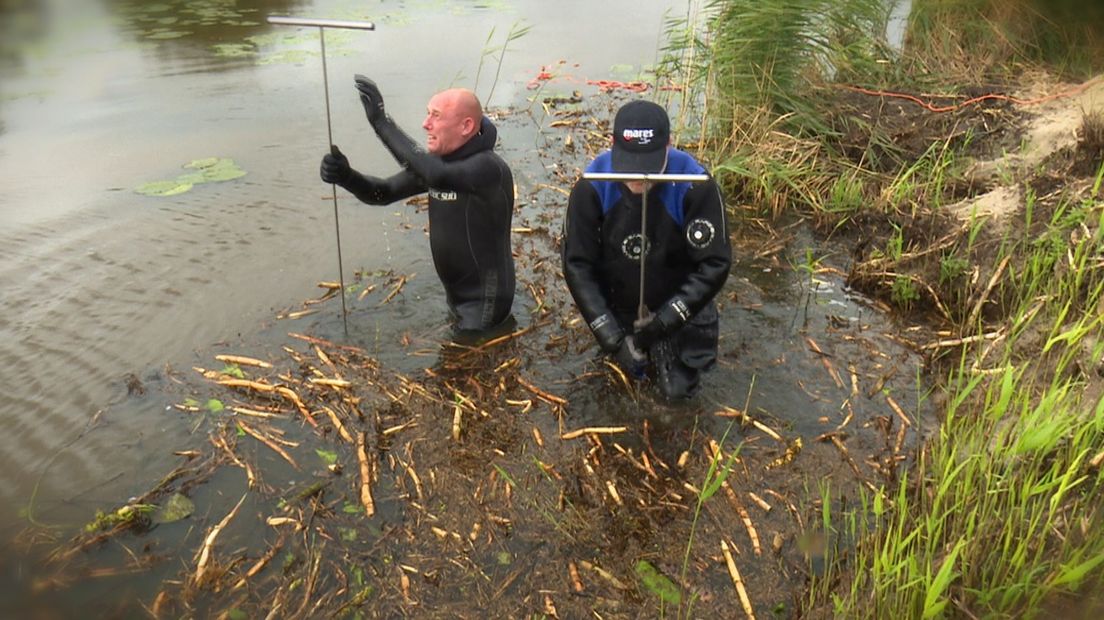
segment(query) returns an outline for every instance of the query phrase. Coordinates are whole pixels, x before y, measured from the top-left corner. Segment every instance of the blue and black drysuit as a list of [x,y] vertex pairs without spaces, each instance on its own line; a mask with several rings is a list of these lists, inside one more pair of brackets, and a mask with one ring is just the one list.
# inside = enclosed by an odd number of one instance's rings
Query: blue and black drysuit
[[[641,196],[632,194],[621,182],[578,180],[571,191],[565,220],[562,253],[564,275],[575,302],[604,352],[616,353],[637,317],[640,288],[640,256],[643,251],[646,262],[645,304],[662,326],[663,337],[651,346],[650,359],[656,367],[657,382],[666,397],[679,400],[693,395],[698,388],[701,374],[716,362],[719,325],[714,297],[726,281],[731,264],[731,251],[720,190],[713,179],[701,183],[669,182],[655,184],[649,191],[646,239],[641,238]],[[707,171],[688,153],[669,147],[666,174],[703,174]],[[587,167],[587,172],[612,172],[610,151],[604,152]]]
[[483,332],[509,319],[515,290],[515,268],[511,249],[510,234],[514,202],[513,176],[507,164],[493,151],[498,131],[486,116],[481,121],[480,131],[456,151],[442,157],[425,152],[389,118],[385,116],[372,123],[377,135],[404,169],[386,180],[352,171],[341,186],[367,204],[384,205],[421,193],[429,193],[429,236],[434,265],[445,290],[447,302],[460,334]]

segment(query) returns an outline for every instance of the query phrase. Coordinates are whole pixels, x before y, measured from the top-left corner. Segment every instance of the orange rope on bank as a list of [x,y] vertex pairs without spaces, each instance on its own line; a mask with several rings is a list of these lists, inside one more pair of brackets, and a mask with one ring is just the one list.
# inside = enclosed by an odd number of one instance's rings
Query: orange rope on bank
[[886,97],[901,98],[911,101],[932,112],[937,113],[949,112],[990,99],[1008,101],[1020,105],[1033,105],[1056,99],[1076,95],[1102,79],[1098,77],[1065,91],[1033,99],[1023,99],[1001,94],[988,94],[974,97],[960,103],[946,106],[937,106],[910,94],[868,89],[860,87],[847,85],[839,85],[843,88],[868,95]]

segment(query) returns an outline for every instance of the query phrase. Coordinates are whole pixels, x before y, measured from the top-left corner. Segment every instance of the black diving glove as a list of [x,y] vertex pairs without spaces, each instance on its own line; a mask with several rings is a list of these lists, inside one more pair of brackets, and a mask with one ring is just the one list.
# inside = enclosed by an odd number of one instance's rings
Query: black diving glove
[[368,119],[373,125],[379,120],[384,118],[385,114],[383,98],[375,82],[363,75],[357,74],[355,77],[355,84]]
[[641,349],[648,350],[657,342],[666,338],[683,326],[690,317],[689,309],[683,301],[676,297],[666,303],[655,313],[634,321],[633,325],[636,344]]
[[624,337],[614,357],[617,363],[626,374],[636,379],[642,379],[645,375],[648,358],[647,354],[636,347],[632,334]]
[[336,145],[331,145],[331,152],[324,155],[321,162],[320,171],[321,178],[324,182],[343,186],[349,178],[351,172],[351,168],[347,157],[340,151]]
[[589,326],[597,341],[601,349],[605,352],[611,354],[616,353],[622,345],[625,334],[618,321],[608,314],[603,314],[590,323]]

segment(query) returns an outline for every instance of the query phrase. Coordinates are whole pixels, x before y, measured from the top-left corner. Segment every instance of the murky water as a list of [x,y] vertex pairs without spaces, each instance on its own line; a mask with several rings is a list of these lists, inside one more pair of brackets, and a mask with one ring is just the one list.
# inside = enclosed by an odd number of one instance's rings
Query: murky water
[[[58,501],[130,473],[172,444],[180,421],[127,399],[127,375],[154,383],[166,381],[166,363],[187,371],[192,351],[253,332],[281,309],[318,294],[317,280],[338,278],[333,211],[328,188],[318,180],[317,162],[326,145],[325,107],[317,29],[276,28],[263,23],[268,13],[374,20],[376,32],[334,31],[327,35],[334,139],[359,169],[390,173],[397,168],[370,134],[350,79],[357,72],[378,80],[393,116],[413,133],[418,131],[425,102],[435,89],[453,84],[473,85],[486,98],[498,69],[497,55],[482,55],[490,33],[497,47],[514,24],[532,29],[507,49],[491,104],[518,101],[541,66],[565,59],[579,64],[576,74],[607,78],[614,65],[640,66],[654,62],[663,6],[616,27],[632,3],[460,2],[214,2],[55,2],[29,3],[4,15],[6,50],[0,87],[0,339],[0,384],[5,388],[4,433],[0,440],[0,503],[9,507],[0,517],[8,532],[47,463],[37,498],[57,518]],[[425,220],[407,209],[360,207],[344,195],[340,199],[345,275],[388,268],[417,275],[407,287],[403,321],[440,324],[444,308],[423,238],[398,233],[404,224],[421,227]],[[248,174],[239,180],[198,185],[186,193],[165,197],[144,196],[133,190],[146,183],[177,178],[189,162],[208,157],[230,157]],[[354,321],[358,329],[388,323],[389,311],[362,310]],[[71,442],[101,409],[98,428]],[[83,495],[91,503],[106,496],[107,487]],[[564,32],[572,35],[571,47],[562,46]]]
[[[656,58],[666,8],[685,12],[684,2],[651,3],[645,13],[631,0],[550,3],[537,0],[430,1],[363,3],[347,1],[69,2],[57,0],[4,11],[0,63],[0,306],[0,383],[5,390],[0,441],[0,537],[9,538],[30,522],[76,527],[93,513],[148,489],[178,461],[171,453],[188,446],[195,419],[166,408],[165,396],[194,365],[209,366],[213,352],[258,354],[293,330],[357,344],[404,371],[430,366],[434,360],[409,353],[420,346],[431,351],[444,337],[445,307],[429,254],[424,214],[408,206],[369,208],[338,192],[345,282],[380,286],[371,296],[350,295],[347,337],[338,305],[332,301],[301,319],[280,318],[322,292],[315,283],[339,276],[330,188],[318,180],[317,163],[326,146],[326,117],[317,29],[276,28],[263,23],[269,13],[375,21],[376,32],[330,32],[326,37],[334,140],[359,169],[384,175],[398,169],[368,129],[350,78],[364,72],[379,82],[391,114],[415,136],[429,95],[450,84],[472,86],[494,106],[526,107],[527,84],[544,65],[572,75],[546,87],[542,94],[585,88],[585,78],[628,80]],[[876,358],[895,394],[912,394],[918,360],[881,334],[895,328],[867,302],[844,289],[837,275],[805,276],[779,252],[757,256],[738,246],[737,265],[726,289],[721,364],[706,380],[705,402],[737,405],[784,423],[794,435],[821,433],[825,416],[840,417],[832,379],[807,342],[811,333],[847,377],[846,360]],[[501,122],[502,152],[515,168],[521,210],[514,225],[531,225],[549,205],[527,200],[545,178],[553,139],[539,134],[531,121]],[[541,372],[573,400],[574,424],[608,424],[630,406],[623,401],[611,409],[602,390],[571,382],[586,360],[578,355]],[[176,180],[191,162],[215,157],[232,159],[247,175],[231,181],[200,183],[174,196],[147,196],[135,190],[147,183]],[[382,305],[386,273],[412,276],[395,302]],[[535,302],[524,290],[522,278],[514,311],[522,327],[529,325]],[[546,246],[519,237],[517,249],[551,254]],[[499,53],[508,31],[531,28]],[[812,244],[799,228],[793,249]],[[4,578],[20,571],[0,560]]]

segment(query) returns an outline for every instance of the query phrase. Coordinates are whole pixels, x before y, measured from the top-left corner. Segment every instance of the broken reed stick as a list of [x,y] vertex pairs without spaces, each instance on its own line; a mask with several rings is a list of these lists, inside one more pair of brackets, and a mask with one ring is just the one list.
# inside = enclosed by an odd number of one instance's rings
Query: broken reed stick
[[626,392],[636,397],[632,388],[632,384],[625,373],[619,366],[619,365],[605,358],[603,362],[607,367],[611,369],[620,380],[622,384],[625,388]]
[[581,593],[584,591],[584,587],[579,576],[577,567],[574,561],[568,561],[568,569],[570,578],[573,588],[576,593]]
[[243,431],[256,439],[277,453],[296,469],[301,469],[293,458],[285,451],[274,442],[242,421],[238,419],[237,424]]
[[401,290],[411,277],[412,278],[415,274],[404,275],[399,278],[396,284],[386,297],[378,305],[382,306],[390,302]]
[[219,435],[218,436],[212,435],[209,440],[216,446],[224,450],[233,463],[245,470],[247,476],[248,488],[253,490],[256,486],[256,479],[251,467],[237,457],[237,456],[231,449],[223,436]]
[[539,398],[551,404],[563,406],[568,404],[567,400],[544,391],[529,382],[519,375],[516,378],[519,384],[535,394]]
[[997,331],[983,334],[951,339],[942,340],[926,344],[920,346],[921,349],[930,349],[945,348],[968,344],[984,340],[992,340],[1004,334],[1002,329]]
[[912,423],[902,409],[890,395],[886,394],[885,397],[886,401],[900,419],[905,426],[911,427]]
[[624,503],[614,484],[612,480],[606,480],[606,485],[609,493],[612,498],[618,506],[623,506]]
[[748,494],[752,501],[758,505],[762,509],[766,512],[770,512],[773,507],[759,496],[755,493],[749,491]]
[[1011,254],[1003,259],[994,272],[985,289],[971,310],[965,323],[966,326],[973,326],[979,315],[992,290],[1003,274],[1009,263]]
[[749,620],[754,620],[755,616],[747,593],[742,579],[733,558],[726,541],[722,538],[721,543],[721,548],[730,577],[736,589],[744,611]]
[[282,386],[276,387],[276,392],[292,402],[312,426],[312,427],[318,428],[318,423],[314,420],[313,416],[296,393],[289,388]]
[[374,516],[375,510],[375,506],[371,491],[372,472],[370,463],[368,459],[366,444],[366,433],[362,431],[357,434],[357,455],[361,479],[359,497],[368,517]]
[[274,385],[251,380],[232,378],[224,378],[216,381],[217,384],[226,387],[234,387],[250,389],[264,393],[276,393],[291,401],[304,416],[312,426],[317,427],[317,423],[302,402],[298,395],[292,390],[284,386]]
[[282,547],[286,538],[282,535],[277,541],[239,580],[230,590],[237,590],[245,586],[248,579],[250,579],[260,572],[272,560]]
[[844,388],[844,384],[838,373],[829,359],[827,354],[825,354],[811,337],[805,335],[805,339],[813,351],[817,353],[821,362],[829,373],[834,382],[838,388],[842,389]]
[[345,427],[335,412],[329,406],[322,406],[322,410],[326,413],[342,438],[345,441],[350,444],[354,444],[356,443],[354,439]]
[[714,415],[721,417],[730,417],[737,418],[741,423],[750,424],[762,432],[779,442],[784,444],[786,443],[782,436],[769,427],[756,420],[743,411],[727,406],[723,406],[723,411],[716,411]]
[[249,357],[234,355],[216,355],[215,359],[223,362],[241,365],[251,366],[269,369],[273,367],[271,363],[261,360]]
[[615,576],[602,568],[588,561],[580,560],[578,565],[585,569],[590,570],[609,582],[616,588],[622,590],[627,590],[631,588],[627,585]]
[[198,585],[202,585],[202,580],[206,573],[207,567],[210,557],[212,547],[217,537],[235,515],[247,496],[248,492],[241,497],[241,498],[234,507],[206,536],[198,557],[194,578],[194,582]]
[[[746,509],[739,500],[735,492],[732,488],[727,479],[721,480],[721,487],[730,503],[739,516],[747,531],[752,544],[755,555],[761,555],[761,548],[759,539],[756,528],[754,526]],[[725,462],[726,458],[719,444],[715,440],[710,439],[708,444],[709,452],[706,456],[717,462]]]
[[564,433],[560,436],[562,440],[571,440],[589,434],[593,434],[597,435],[604,434],[616,434],[628,431],[628,427],[621,426],[615,427],[586,427]]

